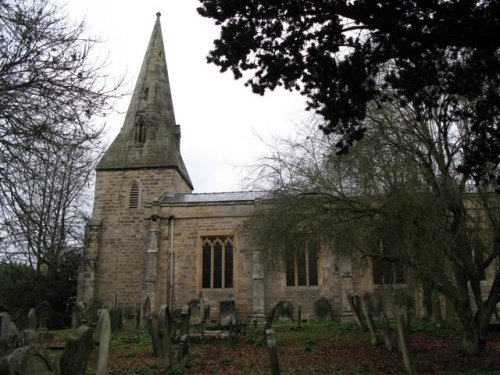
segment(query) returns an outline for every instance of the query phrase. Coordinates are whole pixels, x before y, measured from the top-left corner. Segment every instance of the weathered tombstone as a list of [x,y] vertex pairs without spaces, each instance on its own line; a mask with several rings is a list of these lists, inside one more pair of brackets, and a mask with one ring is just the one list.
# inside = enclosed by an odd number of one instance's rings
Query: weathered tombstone
[[383,335],[384,341],[385,346],[387,350],[391,351],[394,349],[394,345],[391,338],[390,331],[390,327],[389,322],[387,316],[385,312],[382,312],[379,319]]
[[179,368],[184,369],[187,365],[189,361],[190,354],[190,350],[189,335],[183,335],[181,338],[178,354],[177,358],[178,366]]
[[181,336],[185,335],[189,335],[189,330],[191,313],[191,309],[190,309],[189,305],[183,305],[181,311]]
[[353,312],[356,321],[361,332],[365,331],[365,329],[362,323],[362,318],[360,308],[360,300],[358,295],[356,294],[349,294],[347,299],[352,312]]
[[235,301],[221,301],[220,304],[220,322],[221,326],[230,326],[236,324],[236,310]]
[[102,309],[97,324],[98,341],[99,345],[98,353],[96,362],[97,366],[96,375],[106,375],[107,361],[109,352],[109,348],[111,336],[111,326],[109,312],[107,309]]
[[160,355],[160,342],[158,330],[158,318],[156,314],[152,312],[146,320],[147,324],[147,328],[151,336],[153,349],[153,353],[154,357],[159,357]]
[[333,310],[332,305],[329,300],[329,299],[323,296],[316,300],[314,304],[316,317],[317,316],[320,320],[330,319],[328,320],[333,320]]
[[36,343],[37,338],[37,334],[35,330],[33,329],[27,329],[22,332],[22,340],[24,345],[31,345]]
[[190,325],[200,325],[202,321],[201,311],[200,307],[200,303],[199,300],[194,299],[190,301],[188,305],[190,310]]
[[44,353],[34,345],[24,346],[15,350],[10,355],[0,359],[0,375],[55,375],[56,373],[54,367]]
[[122,330],[123,326],[123,319],[122,310],[118,308],[111,308],[109,311],[111,327],[111,331],[114,332],[120,330]]
[[6,338],[10,330],[10,315],[6,312],[0,312],[0,339],[2,339]]
[[281,321],[292,321],[293,319],[293,306],[291,302],[287,301],[283,301],[283,302],[279,304],[279,306],[277,310],[278,316],[278,320]]
[[36,330],[37,328],[37,317],[36,310],[33,308],[31,308],[28,314],[28,329]]
[[172,362],[171,353],[171,343],[172,323],[172,319],[167,305],[162,305],[159,312],[158,319],[158,331],[160,347],[160,352],[163,359],[165,367],[170,367]]
[[373,345],[377,345],[379,341],[375,331],[375,329],[371,314],[369,313],[365,303],[363,301],[359,300],[359,304],[364,315],[365,319],[371,338],[371,344]]
[[275,334],[273,329],[266,329],[265,333],[266,335],[266,341],[268,349],[270,360],[271,374],[274,375],[279,375],[280,373],[279,363],[277,354]]
[[92,328],[85,326],[80,326],[74,335],[70,336],[67,340],[64,350],[60,359],[60,375],[84,375],[92,347]]
[[9,331],[6,338],[7,342],[7,346],[12,349],[17,348],[19,345],[20,347],[21,337],[17,328],[17,327],[13,321],[10,321],[9,330]]
[[200,291],[199,296],[199,306],[201,321],[201,336],[202,340],[204,338],[205,330],[206,317],[205,312],[205,302],[204,297],[202,291]]
[[298,323],[297,321],[298,327],[301,327],[302,321],[302,307],[300,304],[298,307]]
[[51,307],[50,303],[47,301],[42,301],[36,306],[35,310],[36,314],[35,315],[37,318],[37,328],[44,329],[46,329],[50,317]]
[[413,360],[409,346],[409,336],[406,318],[406,312],[402,308],[396,309],[395,317],[398,335],[399,346],[402,353],[405,366],[407,370],[410,375],[416,374],[415,368],[413,362]]

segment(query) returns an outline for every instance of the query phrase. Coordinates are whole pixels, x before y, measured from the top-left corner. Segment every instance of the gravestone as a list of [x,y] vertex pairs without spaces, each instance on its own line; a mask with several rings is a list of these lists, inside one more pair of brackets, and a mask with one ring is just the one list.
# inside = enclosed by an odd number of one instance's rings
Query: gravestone
[[181,309],[181,336],[185,335],[189,335],[189,330],[191,311],[189,305],[183,305]]
[[402,353],[403,357],[404,364],[408,373],[411,375],[416,374],[412,356],[409,345],[409,335],[407,323],[407,314],[405,310],[401,308],[397,308],[395,314],[399,345],[399,347]]
[[92,347],[92,328],[85,326],[80,326],[77,330],[75,334],[71,336],[67,339],[63,354],[60,359],[60,375],[84,375],[90,355]]
[[359,295],[355,294],[349,294],[347,297],[348,303],[354,315],[356,321],[361,332],[365,331],[365,329],[362,322],[362,316],[360,304],[360,300]]
[[0,312],[0,339],[2,339],[6,338],[10,330],[10,315],[6,312]]
[[158,330],[158,318],[156,314],[152,312],[146,320],[147,324],[147,328],[151,336],[153,349],[153,353],[154,357],[159,357],[160,355],[160,342]]
[[109,311],[111,327],[111,331],[114,332],[120,330],[122,330],[123,326],[123,319],[122,310],[118,308],[111,308]]
[[96,329],[98,337],[98,341],[99,345],[96,365],[97,363],[96,375],[106,375],[107,362],[109,353],[109,348],[111,336],[111,326],[109,312],[107,309],[102,309],[100,313],[99,318]]
[[182,369],[186,368],[189,361],[190,354],[190,350],[189,335],[183,335],[181,338],[180,344],[177,357],[178,367]]
[[39,350],[34,344],[29,346],[24,346],[13,351],[11,355],[4,357],[0,359],[0,375],[55,375],[56,371],[54,367],[43,351]]
[[292,321],[293,319],[293,306],[291,302],[287,301],[282,301],[284,302],[279,303],[277,310],[278,316],[278,320],[286,322],[287,321]]
[[164,366],[167,367],[171,366],[172,362],[171,352],[172,350],[171,346],[172,322],[172,318],[169,310],[167,305],[162,305],[159,312],[158,319],[158,332],[160,351],[162,357],[164,362]]
[[375,331],[375,328],[371,314],[369,313],[366,305],[363,301],[359,300],[359,306],[360,306],[365,318],[366,323],[371,337],[371,344],[375,346],[376,345],[378,344],[378,338]]
[[271,374],[274,375],[279,375],[280,373],[279,363],[277,354],[275,334],[273,329],[266,329],[265,332],[266,338],[266,342],[268,349],[270,361]]
[[236,310],[235,301],[221,301],[220,304],[220,323],[223,327],[232,325],[236,324]]
[[36,310],[33,308],[31,308],[28,314],[28,329],[35,330],[37,329],[37,317]]
[[190,310],[190,324],[193,325],[197,325],[201,324],[202,320],[202,315],[200,307],[200,303],[199,300],[194,299],[190,301],[188,305]]
[[389,323],[387,316],[385,312],[382,312],[379,319],[383,335],[384,341],[385,346],[387,350],[391,351],[394,349],[394,345],[392,341],[391,335],[390,333],[391,331]]

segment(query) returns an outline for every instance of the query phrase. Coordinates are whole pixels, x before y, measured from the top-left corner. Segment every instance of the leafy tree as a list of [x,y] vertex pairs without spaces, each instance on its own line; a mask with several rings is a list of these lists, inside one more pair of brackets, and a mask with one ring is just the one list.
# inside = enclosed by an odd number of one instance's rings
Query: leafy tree
[[[473,125],[466,117],[462,121],[450,120],[435,113],[434,120],[423,120],[416,109],[408,103],[404,108],[393,100],[380,108],[373,106],[368,113],[366,140],[355,145],[348,155],[335,155],[336,137],[325,136],[307,127],[296,140],[281,141],[268,158],[259,161],[256,179],[270,186],[274,196],[274,201],[255,216],[248,226],[256,228],[257,245],[274,262],[282,262],[295,238],[311,236],[319,239],[335,252],[358,253],[371,259],[402,263],[423,282],[439,292],[451,301],[464,330],[463,347],[469,352],[481,352],[488,337],[489,322],[499,298],[500,286],[500,273],[494,266],[500,259],[500,199],[489,179],[474,181],[473,174],[457,171],[465,156],[465,149],[474,135]],[[447,98],[442,98],[436,111],[449,111]],[[488,286],[486,295],[482,281],[488,274]]]
[[[423,120],[438,121],[460,118],[470,121],[473,134],[465,146],[461,169],[483,176],[490,163],[496,166],[500,160],[499,110],[500,106],[500,39],[496,36],[500,34],[500,3],[496,0],[434,0],[426,1],[404,0],[285,0],[265,1],[199,0],[202,5],[198,10],[201,15],[213,19],[221,28],[221,33],[208,57],[208,61],[219,66],[221,71],[231,70],[236,79],[244,77],[255,93],[262,94],[279,86],[301,92],[308,100],[308,106],[324,118],[322,129],[328,134],[337,133],[337,152],[344,153],[366,133],[368,124],[364,122],[369,104],[374,101],[396,100],[403,108],[409,102]],[[446,96],[449,103],[446,112],[437,111],[439,99]],[[464,98],[471,104],[466,107],[459,105]],[[395,92],[397,96],[386,96],[387,89]]]

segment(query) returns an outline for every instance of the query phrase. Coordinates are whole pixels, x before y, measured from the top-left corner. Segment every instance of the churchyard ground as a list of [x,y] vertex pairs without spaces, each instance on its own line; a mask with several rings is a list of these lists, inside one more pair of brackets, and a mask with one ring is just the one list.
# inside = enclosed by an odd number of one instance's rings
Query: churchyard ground
[[[300,329],[293,323],[272,325],[276,333],[279,362],[282,374],[406,374],[400,351],[389,351],[382,345],[373,346],[370,342],[370,335],[366,332],[360,333],[354,322],[304,323]],[[464,356],[460,350],[460,333],[457,325],[449,325],[438,327],[434,324],[414,321],[411,328],[411,348],[414,358],[417,374],[500,374],[500,336],[494,337],[488,344],[484,354],[476,356]],[[247,327],[245,334],[224,339],[213,339],[191,344],[189,368],[182,370],[172,370],[169,374],[270,374],[268,349],[262,342],[263,330]],[[107,374],[139,375],[160,374],[162,366],[160,359],[153,356],[150,338],[146,332],[135,334],[121,332],[113,334]],[[92,369],[92,362],[87,368]]]

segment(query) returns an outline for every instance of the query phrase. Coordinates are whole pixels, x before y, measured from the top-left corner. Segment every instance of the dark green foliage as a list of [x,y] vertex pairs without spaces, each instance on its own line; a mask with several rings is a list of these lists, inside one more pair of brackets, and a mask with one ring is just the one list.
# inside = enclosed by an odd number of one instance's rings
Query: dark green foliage
[[[500,53],[500,3],[496,0],[417,1],[413,0],[337,0],[283,0],[269,1],[199,0],[202,5],[198,10],[201,15],[213,19],[221,28],[221,33],[208,57],[208,61],[219,66],[221,71],[231,71],[236,78],[248,77],[246,83],[258,94],[280,87],[301,92],[308,100],[309,108],[320,114],[327,121],[322,130],[341,136],[336,146],[339,153],[344,153],[366,134],[367,126],[362,121],[367,115],[368,104],[373,101],[381,103],[393,100],[404,105],[410,102],[417,111],[420,119],[443,121],[452,121],[458,117],[467,119],[471,122],[475,136],[470,138],[465,149],[465,158],[462,168],[481,176],[488,172],[483,168],[490,163],[497,165],[500,160],[500,134],[498,130],[500,118]],[[447,112],[435,111],[442,96],[448,98],[450,106]],[[464,98],[471,104],[464,108],[458,103]],[[387,95],[387,90],[396,92],[396,99]]]
[[71,309],[69,304],[72,297],[76,295],[77,271],[80,260],[77,256],[69,255],[63,261],[65,266],[49,272],[45,275],[35,272],[28,266],[24,264],[11,264],[4,262],[0,262],[0,306],[8,312],[20,329],[27,325],[27,315],[30,309],[36,307],[41,301],[47,301],[52,305],[48,323],[48,329],[68,328],[71,323]]

